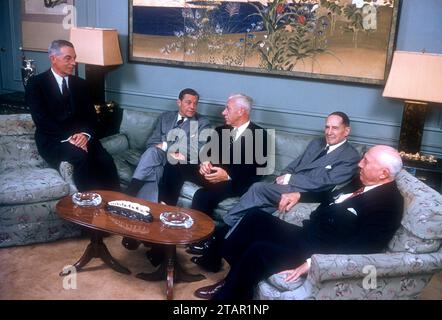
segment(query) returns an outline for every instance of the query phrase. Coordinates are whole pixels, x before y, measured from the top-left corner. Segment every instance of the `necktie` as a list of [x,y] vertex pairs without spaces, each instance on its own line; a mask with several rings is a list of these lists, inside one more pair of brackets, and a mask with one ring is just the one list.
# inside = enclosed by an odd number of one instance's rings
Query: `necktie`
[[183,117],[176,122],[176,127],[180,126],[184,121],[185,118]]
[[327,153],[329,149],[329,145],[327,145],[318,155],[315,159],[316,160],[322,157],[327,154]]
[[364,188],[366,187],[362,187],[353,192],[351,196],[348,199],[352,198],[363,193],[364,192]]
[[235,129],[231,130],[230,137],[230,144],[234,144],[232,143],[237,139],[235,139],[236,137],[236,133],[237,135],[238,128],[233,128]]
[[65,101],[69,99],[69,90],[67,86],[66,80],[63,76],[62,85],[62,94],[63,98]]

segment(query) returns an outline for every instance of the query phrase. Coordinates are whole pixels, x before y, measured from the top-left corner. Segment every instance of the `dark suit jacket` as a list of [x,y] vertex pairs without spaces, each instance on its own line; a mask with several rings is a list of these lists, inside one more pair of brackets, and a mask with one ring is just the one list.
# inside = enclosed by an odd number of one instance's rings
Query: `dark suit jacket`
[[94,138],[96,123],[96,114],[92,103],[89,97],[89,93],[86,85],[86,81],[76,76],[69,76],[70,106],[66,107],[56,80],[50,69],[49,70],[31,78],[28,83],[26,90],[26,101],[30,108],[32,117],[36,125],[35,139],[40,154],[49,162],[54,156],[51,152],[51,146],[55,144],[59,144],[61,140],[66,139],[74,133],[85,132],[89,134]]
[[358,179],[338,192],[317,194],[323,197],[321,204],[311,215],[309,220],[303,222],[304,229],[307,241],[311,246],[313,253],[371,253],[380,252],[385,249],[399,226],[402,218],[403,208],[403,198],[400,193],[395,182],[384,184],[362,194],[346,200],[339,204],[331,204],[339,194],[352,192],[357,189]]
[[[215,129],[215,133],[219,140],[214,140],[213,136],[209,138],[208,143],[201,149],[201,161],[210,160],[215,166],[219,166],[223,168],[231,178],[231,185],[235,192],[244,193],[250,185],[259,180],[260,176],[257,175],[257,168],[264,167],[267,163],[262,163],[262,159],[256,158],[256,149],[260,154],[261,150],[264,158],[267,157],[267,132],[262,128],[251,121],[244,133],[232,144],[229,143],[228,132],[232,131],[232,127],[226,125],[220,126]],[[257,135],[258,130],[262,130],[262,135],[263,139],[257,139]],[[222,139],[224,129],[224,136],[228,139]],[[205,159],[206,154],[210,157]]]

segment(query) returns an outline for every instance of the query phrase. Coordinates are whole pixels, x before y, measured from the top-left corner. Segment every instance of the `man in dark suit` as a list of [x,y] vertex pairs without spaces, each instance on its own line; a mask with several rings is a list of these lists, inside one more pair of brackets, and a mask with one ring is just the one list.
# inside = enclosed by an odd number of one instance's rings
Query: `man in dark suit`
[[[251,185],[259,179],[260,170],[266,166],[267,154],[267,131],[250,121],[250,114],[253,100],[244,94],[235,94],[228,98],[225,109],[222,113],[225,119],[225,125],[216,128],[200,152],[201,163],[199,167],[187,167],[184,171],[177,166],[166,165],[163,184],[162,199],[168,204],[175,205],[184,181],[189,180],[203,187],[195,192],[192,202],[192,208],[203,212],[211,216],[217,204],[229,197],[242,195]],[[221,266],[221,259],[205,265],[207,270],[218,271]],[[198,248],[205,247],[205,242],[189,248],[189,253],[194,253]],[[193,256],[192,261],[197,264],[204,264],[204,260]],[[214,232],[223,234],[222,229]]]
[[242,196],[240,200],[223,218],[224,222],[231,227],[237,223],[248,209],[259,206],[262,210],[272,213],[277,209],[285,211],[290,208],[292,193],[297,192],[318,192],[331,190],[337,185],[349,181],[356,172],[360,156],[356,149],[346,140],[350,132],[350,120],[345,113],[337,111],[332,113],[327,117],[325,125],[324,138],[314,139],[307,147],[304,153],[288,165],[274,183],[260,182],[256,183]]
[[348,185],[337,193],[298,193],[298,198],[310,201],[316,198],[322,198],[321,204],[311,215],[309,220],[305,220],[302,227],[291,224],[263,212],[256,208],[250,210],[224,242],[223,255],[232,268],[224,280],[214,285],[198,289],[194,295],[203,298],[226,299],[252,299],[254,286],[261,280],[275,273],[282,271],[287,274],[286,280],[294,280],[309,271],[309,257],[313,254],[359,254],[380,252],[386,247],[400,225],[403,209],[403,199],[395,183],[395,178],[402,168],[402,161],[397,151],[390,147],[380,145],[371,148],[359,163],[360,172],[357,185]]
[[38,150],[41,155],[52,167],[57,168],[62,161],[67,161],[73,165],[73,175],[74,181],[79,191],[94,189],[100,189],[119,190],[120,186],[116,168],[112,158],[103,147],[95,135],[96,121],[96,115],[94,107],[89,97],[88,89],[85,80],[73,75],[75,64],[76,54],[72,43],[64,40],[57,40],[52,42],[49,48],[49,57],[51,64],[51,69],[30,79],[26,88],[26,101],[30,108],[32,117],[36,127],[35,138]]
[[[250,185],[258,180],[257,169],[265,165],[263,161],[266,156],[267,144],[266,131],[262,128],[250,121],[250,113],[252,105],[252,98],[242,94],[236,94],[229,97],[223,113],[225,120],[225,125],[217,127],[209,137],[208,141],[200,152],[200,166],[188,167],[183,171],[179,166],[166,165],[165,176],[163,187],[162,198],[167,204],[175,205],[178,199],[180,191],[185,180],[190,180],[203,187],[195,192],[192,203],[192,208],[212,215],[214,208],[223,200],[229,197],[240,195],[246,191]],[[262,155],[261,159],[256,158],[256,154]]]

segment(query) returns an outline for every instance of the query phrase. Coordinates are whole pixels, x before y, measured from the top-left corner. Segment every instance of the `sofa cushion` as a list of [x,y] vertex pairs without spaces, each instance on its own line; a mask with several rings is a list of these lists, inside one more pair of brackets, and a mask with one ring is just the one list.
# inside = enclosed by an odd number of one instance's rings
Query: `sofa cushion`
[[0,115],[0,135],[3,136],[31,135],[33,135],[35,131],[35,125],[30,114],[11,114],[9,115]]
[[57,199],[61,198],[69,193],[69,184],[65,182],[56,170],[48,168],[43,169],[29,168],[19,168],[14,170],[7,170],[3,172],[0,177],[0,204],[5,205],[11,205],[33,203]]
[[0,172],[10,169],[15,169],[25,167],[29,168],[34,167],[43,168],[48,166],[47,164],[39,154],[35,142],[33,135],[19,135],[15,136],[5,135],[6,136],[0,135]]
[[400,227],[390,242],[388,247],[390,251],[395,252],[425,253],[434,252],[438,250],[441,244],[441,239],[422,239],[416,236],[410,232],[402,226]]
[[141,152],[134,149],[129,149],[124,152],[118,154],[114,154],[113,157],[114,162],[117,168],[117,170],[120,180],[121,185],[128,185],[132,178],[133,173],[141,156]]
[[150,112],[130,110],[131,109],[125,109],[120,129],[120,132],[126,134],[130,143],[130,148],[144,151],[146,147],[146,143],[148,138],[151,134],[154,128],[157,119],[160,114]]
[[402,221],[402,225],[410,232],[416,236],[423,239],[442,239],[442,199],[440,194],[425,184],[414,177],[404,170],[402,170],[397,178],[398,187],[404,198],[405,203],[404,214]]

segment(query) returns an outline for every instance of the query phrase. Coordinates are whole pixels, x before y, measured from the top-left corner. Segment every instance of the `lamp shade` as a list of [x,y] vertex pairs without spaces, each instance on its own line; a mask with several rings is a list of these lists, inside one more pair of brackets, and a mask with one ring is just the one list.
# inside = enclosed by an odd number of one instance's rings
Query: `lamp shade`
[[122,64],[122,58],[119,45],[118,34],[116,29],[90,28],[71,28],[70,35],[70,41],[74,45],[77,56],[76,62],[101,66],[109,66]]
[[442,54],[437,54],[423,53],[400,51],[394,53],[392,64],[386,85],[382,95],[385,97],[398,98],[403,100],[407,100],[421,102],[425,102],[442,103]]

